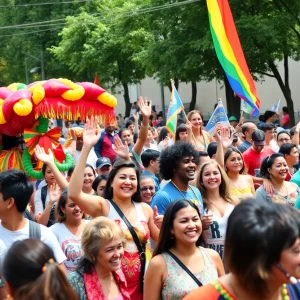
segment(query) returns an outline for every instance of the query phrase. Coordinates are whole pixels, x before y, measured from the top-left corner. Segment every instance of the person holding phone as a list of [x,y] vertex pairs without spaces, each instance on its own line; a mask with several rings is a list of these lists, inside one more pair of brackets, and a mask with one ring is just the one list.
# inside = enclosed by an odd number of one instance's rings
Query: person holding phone
[[202,218],[202,222],[204,230],[204,234],[208,247],[217,251],[222,259],[224,254],[225,235],[227,226],[228,218],[233,210],[235,205],[235,203],[230,196],[225,172],[215,160],[211,160],[204,163],[200,166],[200,170],[197,185],[201,193],[203,198],[205,214]]

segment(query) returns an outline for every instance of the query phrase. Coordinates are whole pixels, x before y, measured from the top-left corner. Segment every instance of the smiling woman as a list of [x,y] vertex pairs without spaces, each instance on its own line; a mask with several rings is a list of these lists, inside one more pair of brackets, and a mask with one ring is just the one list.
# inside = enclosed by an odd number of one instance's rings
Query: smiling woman
[[225,263],[230,273],[213,282],[190,293],[184,300],[204,299],[217,300],[260,299],[271,299],[294,300],[300,299],[300,284],[297,280],[300,276],[300,215],[298,211],[291,207],[285,205],[270,203],[266,203],[252,198],[242,202],[236,207],[229,218],[226,236],[226,242]]
[[[224,274],[224,270],[222,262],[218,254],[213,250],[201,247],[204,243],[202,232],[201,217],[197,206],[188,200],[178,200],[171,203],[168,207],[165,214],[158,242],[145,277],[145,285],[144,300],[172,299],[179,300],[189,292],[195,289],[200,285],[203,285],[212,281]],[[190,271],[192,275],[188,274]]]
[[[92,217],[105,216],[115,221],[123,231],[126,241],[124,245],[124,256],[121,263],[121,266],[127,281],[129,294],[132,299],[138,300],[143,298],[142,288],[143,276],[143,270],[146,265],[146,260],[150,260],[150,236],[156,242],[159,232],[153,220],[153,212],[149,205],[140,202],[139,172],[135,164],[131,161],[121,161],[115,165],[109,175],[108,181],[104,193],[104,197],[83,193],[81,187],[84,180],[83,173],[88,155],[92,148],[98,141],[100,137],[100,132],[97,133],[97,120],[93,119],[86,121],[83,137],[83,146],[80,157],[70,181],[69,188],[69,198],[83,211]],[[139,101],[140,109],[144,111],[149,110],[149,116],[152,109],[142,100]],[[147,113],[144,117],[143,122],[147,120]]]
[[120,299],[129,300],[130,298],[126,287],[126,283],[124,275],[120,269],[121,265],[121,260],[124,254],[123,241],[123,234],[120,228],[115,222],[104,217],[98,217],[91,221],[86,227],[83,232],[82,239],[82,246],[84,253],[84,255],[76,271],[69,274],[69,281],[72,286],[77,292],[81,300],[88,299],[97,299],[101,300],[110,299]]
[[286,178],[289,172],[288,165],[283,155],[279,153],[277,153],[270,156],[266,157],[262,163],[261,167],[260,172],[261,177],[268,179],[273,184],[274,191],[269,193],[265,190],[264,186],[259,187],[256,191],[256,198],[265,201],[272,202],[276,202],[280,203],[287,204],[294,206],[296,202],[300,195],[300,189],[295,183],[286,181]]
[[224,252],[225,236],[228,218],[233,210],[235,204],[229,194],[227,181],[225,172],[215,160],[211,160],[201,165],[197,185],[200,190],[203,197],[205,212],[205,214],[202,219],[202,223],[205,230],[204,233],[208,247],[215,250],[219,253],[221,258],[223,258]]

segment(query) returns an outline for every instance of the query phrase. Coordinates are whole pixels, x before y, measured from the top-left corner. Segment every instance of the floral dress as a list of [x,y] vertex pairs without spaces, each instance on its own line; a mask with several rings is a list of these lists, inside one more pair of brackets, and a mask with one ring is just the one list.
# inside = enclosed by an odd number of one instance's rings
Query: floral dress
[[[162,253],[166,263],[167,267],[167,276],[162,289],[162,294],[161,299],[166,300],[180,300],[186,295],[193,290],[198,288],[198,285],[188,274],[168,253]],[[196,277],[203,285],[212,282],[218,278],[218,273],[216,268],[214,264],[204,248],[200,246],[199,248],[204,259],[204,266],[203,270],[199,273],[194,274]]]

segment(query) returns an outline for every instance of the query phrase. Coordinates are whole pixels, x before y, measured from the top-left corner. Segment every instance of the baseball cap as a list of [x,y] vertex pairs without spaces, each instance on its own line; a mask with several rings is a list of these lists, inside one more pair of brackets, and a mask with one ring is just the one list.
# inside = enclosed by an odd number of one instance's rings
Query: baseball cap
[[265,144],[265,135],[263,131],[259,129],[256,129],[252,134],[252,138],[254,145],[259,146],[264,146]]
[[238,121],[238,119],[236,117],[232,116],[229,118],[229,121]]
[[96,162],[96,168],[99,169],[106,165],[112,166],[110,165],[112,165],[110,159],[105,157],[100,157]]

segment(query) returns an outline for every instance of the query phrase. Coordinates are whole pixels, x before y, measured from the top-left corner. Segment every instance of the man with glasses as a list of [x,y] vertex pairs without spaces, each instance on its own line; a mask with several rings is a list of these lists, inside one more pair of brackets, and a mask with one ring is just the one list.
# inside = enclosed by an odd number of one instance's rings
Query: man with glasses
[[260,166],[265,157],[269,156],[276,152],[269,148],[265,148],[265,135],[263,131],[258,129],[252,133],[252,146],[246,151],[243,154],[246,172],[250,175],[254,176],[255,177],[259,177],[260,170]]
[[289,133],[287,131],[284,130],[280,131],[277,135],[277,143],[280,148],[283,144],[291,143],[291,137]]
[[160,152],[156,150],[148,149],[142,153],[141,158],[143,165],[145,169],[142,173],[143,176],[149,176],[154,180],[155,184],[155,192],[159,191],[160,185],[159,178],[155,175],[159,174],[160,170],[159,165],[159,160]]

